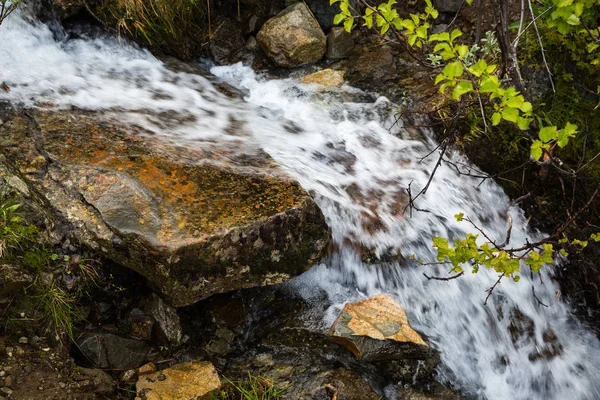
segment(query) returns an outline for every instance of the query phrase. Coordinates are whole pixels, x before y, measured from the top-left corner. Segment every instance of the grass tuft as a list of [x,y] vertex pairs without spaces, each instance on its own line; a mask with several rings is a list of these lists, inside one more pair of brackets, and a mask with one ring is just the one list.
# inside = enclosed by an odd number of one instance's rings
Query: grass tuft
[[216,394],[211,395],[211,400],[277,400],[282,399],[283,393],[289,388],[287,387],[279,388],[268,378],[260,376],[253,376],[249,372],[247,380],[237,381],[236,382],[228,380],[223,389]]

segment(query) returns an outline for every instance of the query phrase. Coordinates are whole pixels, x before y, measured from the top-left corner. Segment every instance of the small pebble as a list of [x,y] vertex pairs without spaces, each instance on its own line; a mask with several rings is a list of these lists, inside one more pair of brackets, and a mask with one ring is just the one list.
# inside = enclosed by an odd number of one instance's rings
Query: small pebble
[[45,348],[40,349],[45,352],[49,352],[50,350],[50,348],[48,347],[43,347]]
[[6,372],[4,371],[0,371],[0,377],[4,377],[6,374]]
[[22,344],[27,344],[28,342],[28,338],[26,337],[20,337],[19,339],[19,343]]
[[13,347],[6,347],[6,349],[5,350],[8,357],[12,357],[13,353]]
[[3,387],[1,388],[0,389],[0,394],[4,395],[5,396],[10,396],[13,392],[13,390],[8,387]]
[[24,349],[22,347],[18,346],[16,346],[15,351],[15,355],[18,356],[23,356],[25,353]]
[[60,382],[59,385],[60,388],[64,389],[66,387],[66,383],[62,382]]
[[5,386],[9,387],[13,386],[14,382],[14,378],[13,376],[9,376],[5,378],[5,383],[4,381]]

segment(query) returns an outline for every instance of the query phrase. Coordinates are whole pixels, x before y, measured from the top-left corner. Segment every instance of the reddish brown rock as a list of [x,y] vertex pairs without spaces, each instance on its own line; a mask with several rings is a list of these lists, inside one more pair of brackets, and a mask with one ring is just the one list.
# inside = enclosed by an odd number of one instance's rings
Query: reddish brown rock
[[298,184],[283,173],[272,159],[260,152],[236,161],[227,153],[228,166],[214,153],[208,154],[200,148],[177,146],[159,138],[140,134],[120,125],[99,121],[95,115],[81,112],[58,112],[40,111],[34,116],[18,115],[0,127],[0,152],[5,158],[6,168],[26,184],[36,203],[44,205],[46,214],[52,215],[53,223],[64,235],[145,276],[154,288],[176,307],[188,305],[213,294],[254,286],[279,283],[305,271],[322,256],[329,238],[329,232],[320,210]]

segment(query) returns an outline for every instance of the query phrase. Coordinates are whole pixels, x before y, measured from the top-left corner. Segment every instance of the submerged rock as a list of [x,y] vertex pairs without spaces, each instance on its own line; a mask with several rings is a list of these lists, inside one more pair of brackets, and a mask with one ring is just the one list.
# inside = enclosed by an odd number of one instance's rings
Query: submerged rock
[[296,182],[290,180],[265,153],[237,158],[228,154],[219,159],[219,154],[204,152],[202,148],[180,147],[156,137],[136,134],[129,128],[97,120],[95,115],[82,112],[59,112],[39,111],[34,116],[19,114],[0,127],[0,151],[6,158],[6,166],[19,166],[17,173],[26,184],[34,202],[42,204],[46,213],[52,216],[52,224],[73,242],[86,245],[95,251],[141,274],[175,307],[188,305],[214,294],[241,288],[279,283],[303,272],[321,257],[326,248],[330,233],[320,210]]
[[314,16],[304,3],[297,3],[288,7],[276,16],[268,20],[259,31],[256,38],[262,49],[275,64],[282,67],[294,67],[319,61],[326,52],[326,37]]
[[165,400],[202,399],[209,398],[211,392],[219,388],[221,384],[217,371],[210,362],[190,362],[175,365],[167,369],[151,374],[140,377],[136,385],[137,396],[135,400]]

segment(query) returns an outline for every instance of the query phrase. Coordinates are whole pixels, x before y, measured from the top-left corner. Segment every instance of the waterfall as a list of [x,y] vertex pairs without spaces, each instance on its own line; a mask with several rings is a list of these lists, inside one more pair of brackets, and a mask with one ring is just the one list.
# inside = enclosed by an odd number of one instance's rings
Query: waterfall
[[[308,297],[317,289],[328,292],[330,305],[321,327],[329,325],[345,302],[358,300],[383,292],[391,294],[407,310],[413,327],[424,333],[443,356],[438,378],[479,399],[600,399],[600,344],[595,336],[578,323],[568,305],[557,297],[558,288],[548,267],[532,282],[524,266],[520,283],[506,279],[496,288],[487,305],[483,305],[487,290],[497,279],[496,272],[485,270],[446,282],[428,280],[423,274],[446,276],[447,266],[421,266],[407,259],[411,253],[424,260],[434,260],[431,236],[458,237],[474,230],[466,222],[457,222],[452,216],[461,211],[497,241],[505,238],[509,214],[513,221],[511,244],[516,246],[541,237],[543,233],[531,231],[522,210],[514,206],[496,183],[460,174],[448,162],[438,168],[427,193],[415,202],[420,211],[405,212],[409,183],[414,194],[424,187],[437,160],[436,142],[428,129],[410,129],[394,119],[394,105],[385,98],[371,95],[350,87],[325,91],[290,79],[269,80],[240,65],[212,68],[210,73],[239,89],[243,99],[224,95],[214,85],[215,78],[173,70],[145,50],[109,37],[88,37],[57,41],[46,25],[30,21],[15,12],[0,27],[0,79],[10,87],[10,92],[0,92],[0,99],[31,107],[79,108],[98,111],[103,117],[128,123],[186,146],[203,146],[220,151],[237,152],[266,151],[315,198],[330,225],[337,250],[325,264],[317,265],[292,283]],[[446,156],[457,165],[469,165],[469,161],[453,151]],[[359,253],[369,252],[384,261],[364,263]],[[532,284],[538,297],[547,307],[541,306],[533,297]]]

